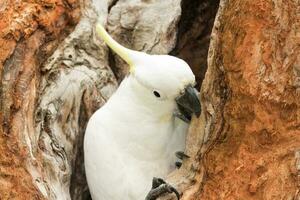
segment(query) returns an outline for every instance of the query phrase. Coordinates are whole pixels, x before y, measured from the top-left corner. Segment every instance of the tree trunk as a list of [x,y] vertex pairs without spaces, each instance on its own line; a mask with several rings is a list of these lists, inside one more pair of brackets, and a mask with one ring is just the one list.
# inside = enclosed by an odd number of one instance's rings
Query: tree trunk
[[300,9],[299,1],[272,1],[254,0],[238,1],[221,0],[211,37],[208,59],[208,69],[201,90],[202,113],[200,119],[193,120],[188,137],[187,152],[192,158],[185,163],[180,171],[172,174],[171,179],[180,186],[184,192],[183,199],[271,199],[300,199],[300,159],[300,100]]
[[[86,123],[93,112],[105,103],[127,72],[127,65],[96,38],[93,29],[97,19],[103,23],[114,38],[126,47],[154,54],[171,54],[187,60],[195,73],[201,93],[202,113],[200,118],[192,120],[187,140],[187,154],[192,157],[185,161],[180,169],[170,174],[168,181],[177,187],[183,194],[182,200],[203,199],[300,199],[300,111],[299,107],[300,81],[300,5],[298,1],[247,0],[243,1],[231,0],[163,0],[93,0],[77,1],[73,0],[23,1],[16,2],[5,0],[0,3],[0,72],[1,90],[0,103],[1,107],[0,120],[2,125],[0,131],[0,199],[65,199],[88,200],[89,196],[84,174],[82,142]],[[161,199],[169,199],[174,197],[170,195]]]

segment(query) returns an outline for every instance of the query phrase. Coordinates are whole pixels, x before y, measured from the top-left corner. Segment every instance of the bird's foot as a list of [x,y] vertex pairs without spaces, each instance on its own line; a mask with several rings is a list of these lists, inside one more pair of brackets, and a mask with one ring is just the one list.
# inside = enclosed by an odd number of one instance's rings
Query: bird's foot
[[152,181],[152,188],[148,194],[147,195],[145,199],[146,200],[155,200],[162,195],[168,193],[175,193],[176,196],[178,200],[180,199],[180,197],[179,193],[174,187],[167,183],[162,179],[160,178],[156,178],[154,177]]
[[176,153],[175,151],[175,155],[179,160],[180,158],[180,161],[176,161],[175,164],[176,167],[179,168],[181,167],[182,163],[183,160],[191,157],[189,156],[182,151],[177,151]]
[[182,165],[182,161],[176,161],[175,164],[175,166],[178,170]]
[[175,152],[175,154],[177,158],[182,160],[188,158],[190,158],[190,156],[189,156],[182,151],[179,151]]

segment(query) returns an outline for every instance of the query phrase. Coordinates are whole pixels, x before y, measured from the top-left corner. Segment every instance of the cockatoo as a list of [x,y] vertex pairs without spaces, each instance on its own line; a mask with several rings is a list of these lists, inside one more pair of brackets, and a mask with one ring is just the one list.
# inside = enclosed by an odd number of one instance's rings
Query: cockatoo
[[113,39],[99,23],[96,27],[97,33],[113,51],[130,65],[130,74],[124,78],[119,87],[103,107],[97,110],[89,120],[86,130],[84,141],[84,157],[87,180],[91,195],[93,200],[141,200],[145,199],[149,200],[156,199],[160,194],[175,192],[178,197],[177,190],[163,180],[175,167],[176,160],[175,151],[178,155],[185,150],[185,139],[189,120],[192,114],[200,115],[200,104],[195,88],[195,76],[186,62],[178,58],[167,55],[152,55],[128,49],[122,46]]

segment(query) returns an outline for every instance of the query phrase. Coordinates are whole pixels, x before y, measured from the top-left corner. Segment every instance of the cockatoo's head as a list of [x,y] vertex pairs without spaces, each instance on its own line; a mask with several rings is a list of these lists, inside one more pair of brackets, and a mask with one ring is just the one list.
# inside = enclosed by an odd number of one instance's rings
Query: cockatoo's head
[[193,113],[199,116],[201,111],[200,104],[197,94],[197,90],[193,88],[196,83],[194,74],[186,62],[176,57],[167,55],[150,55],[143,52],[134,51],[126,48],[121,45],[114,40],[109,35],[101,25],[97,24],[96,30],[99,35],[106,43],[110,48],[129,64],[130,68],[130,75],[144,88],[149,91],[145,96],[151,95],[152,100],[158,102],[164,102],[164,106],[169,103],[171,105],[177,104],[177,108],[181,112],[177,112],[176,115],[185,121],[189,121]]

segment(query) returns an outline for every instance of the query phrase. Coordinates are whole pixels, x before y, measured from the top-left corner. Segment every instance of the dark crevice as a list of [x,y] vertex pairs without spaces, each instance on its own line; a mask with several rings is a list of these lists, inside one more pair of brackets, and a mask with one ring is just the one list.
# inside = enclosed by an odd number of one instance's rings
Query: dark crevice
[[[117,66],[115,58],[115,54],[113,52],[109,47],[108,50],[108,64],[114,75],[118,81],[120,83],[123,78],[123,76],[121,79],[119,69]],[[109,6],[108,9],[108,16],[110,12],[113,7],[117,4],[119,0],[113,0]]]
[[120,78],[119,74],[119,70],[117,66],[116,67],[115,55],[111,49],[109,47],[108,52],[108,63],[114,75],[118,81],[120,84],[120,81],[123,79],[121,78]]
[[72,166],[73,170],[71,178],[70,189],[71,200],[91,200],[89,190],[87,184],[85,173],[84,162],[84,153],[83,146],[84,134],[86,127],[88,119],[88,115],[84,104],[84,100],[85,92],[82,96],[82,98],[80,108],[80,112],[78,120],[79,128],[79,133],[80,133],[75,144],[76,154],[75,152],[76,158]]
[[197,87],[200,88],[206,72],[207,68],[207,58],[211,32],[216,14],[218,9],[219,4],[219,0],[182,0],[182,13],[178,28],[177,42],[175,47],[170,54],[176,56],[185,60],[191,67],[193,71],[196,76],[197,83]]
[[116,5],[119,0],[113,0],[111,4],[109,5],[108,9],[108,13],[110,13],[110,12],[113,6],[114,7]]

